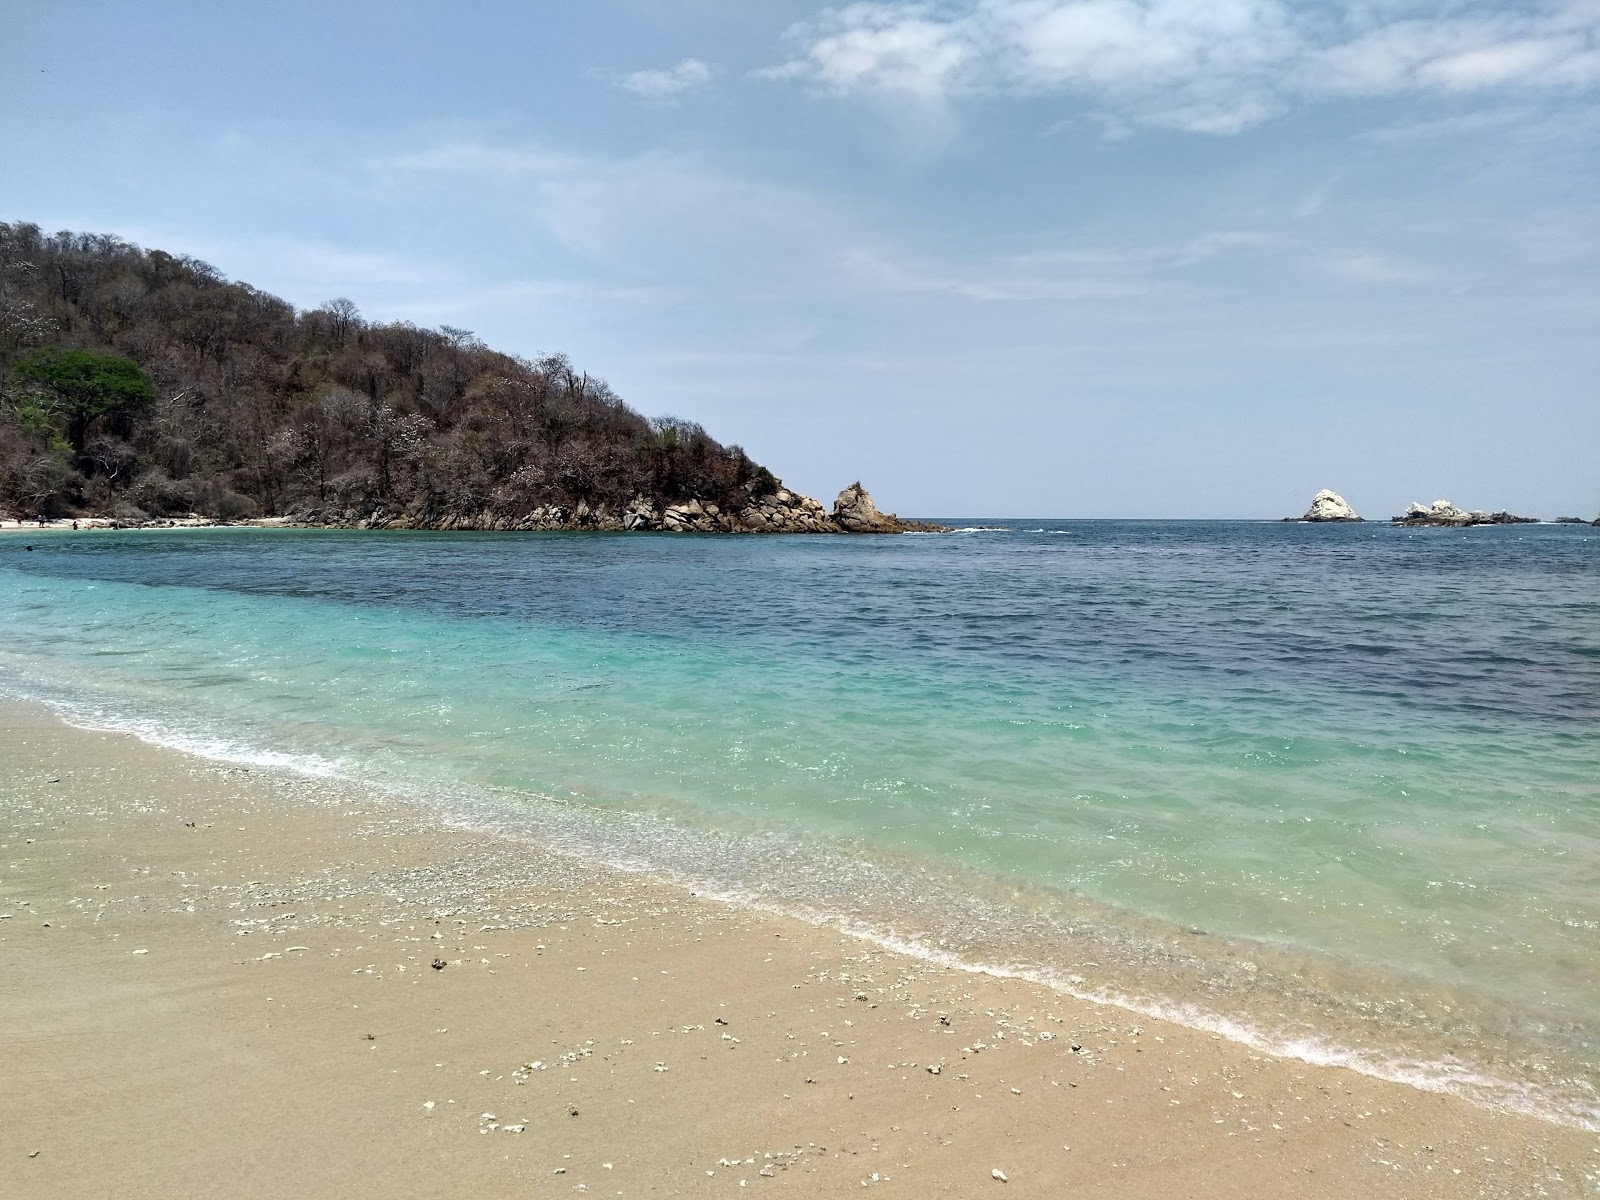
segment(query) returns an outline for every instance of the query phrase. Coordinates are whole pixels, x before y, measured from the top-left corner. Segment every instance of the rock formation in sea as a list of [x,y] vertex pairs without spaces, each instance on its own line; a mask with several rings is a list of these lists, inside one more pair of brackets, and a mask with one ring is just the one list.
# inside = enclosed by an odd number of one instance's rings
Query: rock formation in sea
[[1315,495],[1311,504],[1305,514],[1299,517],[1285,517],[1283,521],[1294,522],[1362,522],[1363,520],[1339,494],[1329,489],[1322,489]]
[[868,493],[858,481],[843,489],[836,498],[831,516],[832,521],[841,531],[853,533],[895,533],[920,531],[933,532],[948,532],[950,527],[900,519],[894,514],[885,514],[878,510]]
[[1539,518],[1515,515],[1506,511],[1488,512],[1481,510],[1463,511],[1444,499],[1437,499],[1429,506],[1413,501],[1404,514],[1392,518],[1392,523],[1407,526],[1458,527],[1484,525],[1538,523]]

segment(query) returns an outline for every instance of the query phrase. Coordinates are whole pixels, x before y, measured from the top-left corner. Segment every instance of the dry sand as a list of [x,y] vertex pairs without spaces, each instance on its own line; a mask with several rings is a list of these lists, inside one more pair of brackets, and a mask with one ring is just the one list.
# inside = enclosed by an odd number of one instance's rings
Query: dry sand
[[669,1196],[830,1195],[1109,1197],[1570,1197],[1600,1195],[1600,1138],[1343,1071],[1263,1056],[1231,1042],[1064,997],[1036,985],[936,967],[800,921],[752,912],[526,844],[442,826],[425,811],[326,784],[190,758],[119,735],[73,730],[38,708],[0,704],[0,1195],[12,1198]]

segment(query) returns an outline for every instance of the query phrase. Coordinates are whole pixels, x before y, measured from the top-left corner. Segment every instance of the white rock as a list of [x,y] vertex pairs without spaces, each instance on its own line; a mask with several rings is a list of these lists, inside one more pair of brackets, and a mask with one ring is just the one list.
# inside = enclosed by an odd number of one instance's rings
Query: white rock
[[1004,1183],[1008,1182],[1008,1178],[1005,1172],[998,1168],[991,1170],[991,1177],[995,1180]]
[[1314,496],[1311,506],[1299,520],[1311,522],[1353,522],[1362,520],[1341,495],[1329,489],[1323,489]]

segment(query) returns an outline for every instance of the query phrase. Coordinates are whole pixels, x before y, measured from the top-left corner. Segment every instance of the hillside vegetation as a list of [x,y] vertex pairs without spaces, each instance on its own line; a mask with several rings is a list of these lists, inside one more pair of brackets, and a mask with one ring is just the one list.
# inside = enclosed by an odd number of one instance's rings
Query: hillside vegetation
[[0,507],[28,517],[103,513],[133,520],[197,513],[226,519],[282,515],[313,523],[502,528],[661,526],[673,510],[688,513],[693,527],[740,527],[739,512],[799,510],[773,476],[736,446],[722,446],[693,421],[641,417],[603,382],[556,354],[532,360],[491,350],[466,330],[366,322],[347,299],[305,311],[189,257],[140,248],[112,236],[65,232],[46,236],[36,225],[0,223]]

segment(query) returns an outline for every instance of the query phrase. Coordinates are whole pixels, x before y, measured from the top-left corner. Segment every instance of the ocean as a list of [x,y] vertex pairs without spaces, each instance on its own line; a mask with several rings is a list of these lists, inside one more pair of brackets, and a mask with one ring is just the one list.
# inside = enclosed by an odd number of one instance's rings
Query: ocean
[[1600,529],[1566,526],[1431,529],[1233,522],[963,522],[959,534],[885,537],[395,533],[236,529],[18,534],[0,537],[0,696],[44,702],[78,725],[120,729],[198,754],[384,789],[429,804],[449,819],[543,842],[742,903],[797,914],[939,961],[1033,978],[1065,992],[1318,1061],[1600,1130]]

